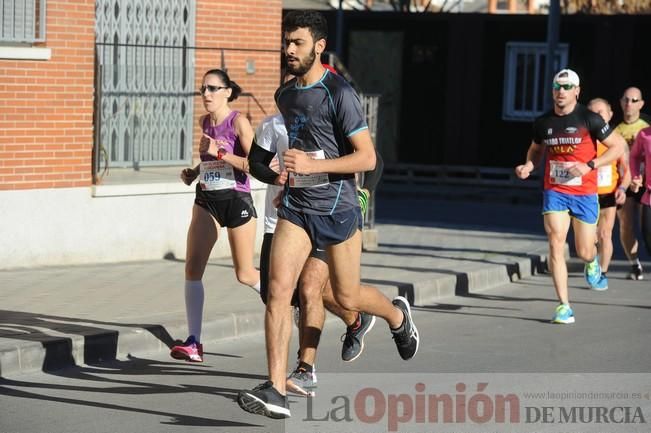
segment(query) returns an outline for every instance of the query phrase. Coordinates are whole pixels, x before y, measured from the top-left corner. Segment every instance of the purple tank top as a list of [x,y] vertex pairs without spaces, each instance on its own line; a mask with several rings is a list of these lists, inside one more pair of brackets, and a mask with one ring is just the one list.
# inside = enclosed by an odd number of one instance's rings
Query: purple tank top
[[[211,126],[209,115],[204,117],[202,128],[204,133],[217,141],[218,145],[225,148],[227,152],[238,156],[246,158],[247,156],[242,147],[239,138],[236,134],[234,126],[234,119],[240,113],[236,111],[232,111],[221,123],[215,126]],[[234,173],[236,184],[235,191],[245,192],[250,193],[251,189],[249,179],[246,173],[234,168]],[[218,159],[211,155],[205,154],[200,156],[202,161],[210,161]]]

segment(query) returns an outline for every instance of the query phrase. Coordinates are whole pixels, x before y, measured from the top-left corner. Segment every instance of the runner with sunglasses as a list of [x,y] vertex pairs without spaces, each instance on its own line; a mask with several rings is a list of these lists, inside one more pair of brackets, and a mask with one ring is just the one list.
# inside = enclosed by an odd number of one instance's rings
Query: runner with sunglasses
[[[589,285],[594,285],[602,277],[596,249],[596,227],[599,209],[597,193],[597,169],[614,161],[623,153],[625,144],[623,138],[617,133],[599,116],[578,103],[580,88],[579,76],[571,69],[563,69],[553,77],[553,109],[535,120],[533,127],[533,139],[528,150],[525,163],[516,167],[515,172],[519,178],[526,179],[545,157],[543,204],[544,227],[548,237],[550,250],[548,263],[559,302],[552,319],[553,323],[566,324],[575,323],[574,313],[569,302],[567,266],[565,259],[565,244],[570,225],[574,231],[576,252],[579,258],[585,262],[584,274]],[[608,148],[601,156],[597,157],[597,140]]]
[[200,91],[204,107],[208,113],[200,118],[199,125],[202,131],[199,147],[201,163],[194,168],[186,168],[181,173],[181,180],[188,185],[198,178],[191,222],[188,232],[185,272],[185,301],[189,335],[184,343],[171,347],[172,358],[195,362],[203,362],[203,347],[201,337],[204,291],[202,279],[211,251],[218,238],[221,227],[226,227],[236,275],[239,282],[260,292],[260,273],[254,266],[254,245],[256,234],[256,212],[251,195],[247,157],[255,134],[247,118],[240,113],[231,109],[228,103],[236,99],[241,92],[241,88],[222,70],[214,69],[205,73]]
[[[623,206],[617,212],[619,226],[620,242],[631,267],[628,278],[634,280],[643,280],[643,269],[639,260],[638,253],[639,245],[636,234],[636,216],[641,215],[641,198],[645,191],[645,187],[641,186],[636,192],[629,187],[626,192],[627,199]],[[627,142],[626,153],[628,154],[638,133],[643,129],[651,126],[651,120],[640,111],[644,105],[641,89],[634,87],[629,87],[624,92],[620,100],[623,117],[622,122],[614,129],[621,134]]]

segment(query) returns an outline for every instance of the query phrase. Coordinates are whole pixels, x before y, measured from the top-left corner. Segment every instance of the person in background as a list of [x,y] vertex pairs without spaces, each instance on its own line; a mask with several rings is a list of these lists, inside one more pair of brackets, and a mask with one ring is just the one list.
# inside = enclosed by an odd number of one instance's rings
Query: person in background
[[[612,234],[616,216],[616,210],[626,202],[626,192],[631,182],[631,178],[628,161],[628,150],[625,146],[625,151],[619,159],[609,165],[599,167],[598,172],[599,217],[597,226],[598,244],[598,251],[602,273],[601,278],[589,288],[596,290],[608,290],[607,272],[612,258],[613,250]],[[612,120],[613,112],[611,106],[604,98],[594,98],[589,103],[587,108],[598,114],[608,123]],[[608,149],[598,141],[597,157],[601,155]]]
[[[640,131],[637,136],[632,147],[630,157],[631,173],[633,180],[632,187],[635,193],[645,189],[641,197],[642,215],[642,222],[641,227],[647,253],[651,255],[651,126]],[[642,173],[642,166],[644,166],[644,173]]]
[[199,123],[202,133],[199,148],[201,163],[194,168],[184,169],[181,174],[182,181],[188,185],[198,178],[190,226],[188,230],[185,275],[185,302],[189,336],[185,341],[172,347],[170,354],[173,358],[194,362],[203,362],[203,346],[201,342],[204,297],[203,276],[211,251],[218,238],[221,227],[226,227],[236,276],[239,282],[260,292],[260,273],[254,266],[254,247],[257,215],[252,199],[249,179],[247,158],[254,136],[253,130],[247,118],[240,113],[231,109],[229,103],[236,99],[241,92],[241,88],[222,70],[214,69],[205,73],[200,91],[204,107],[208,113],[200,118]]
[[[640,213],[640,201],[645,190],[644,185],[636,192],[628,188],[626,202],[617,212],[620,231],[620,241],[631,267],[628,277],[633,280],[640,280],[644,279],[643,270],[638,255],[638,242],[636,234],[636,218]],[[638,133],[641,129],[651,126],[651,121],[641,111],[644,106],[644,102],[641,90],[636,87],[628,87],[620,99],[620,104],[623,116],[623,120],[616,126],[615,130],[624,137],[627,143],[629,152]]]

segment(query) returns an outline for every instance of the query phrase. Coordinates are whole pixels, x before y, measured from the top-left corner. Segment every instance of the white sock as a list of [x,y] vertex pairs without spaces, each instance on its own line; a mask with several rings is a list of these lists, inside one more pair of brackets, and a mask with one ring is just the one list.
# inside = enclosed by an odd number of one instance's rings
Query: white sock
[[250,286],[251,288],[259,294],[260,292],[260,281],[259,281],[255,284]]
[[193,335],[198,343],[201,341],[201,337],[202,319],[204,299],[204,288],[201,280],[194,281],[190,280],[185,280],[185,292],[186,314],[188,325],[189,335]]
[[633,265],[638,266],[638,267],[641,266],[641,262],[640,262],[639,258],[637,258],[635,259],[630,261],[632,266]]

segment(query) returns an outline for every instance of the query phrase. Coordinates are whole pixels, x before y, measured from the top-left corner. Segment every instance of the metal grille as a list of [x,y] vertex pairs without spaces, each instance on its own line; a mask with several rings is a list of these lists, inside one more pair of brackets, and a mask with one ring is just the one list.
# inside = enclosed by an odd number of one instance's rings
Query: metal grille
[[[543,43],[511,42],[506,44],[503,114],[504,120],[513,120],[530,121],[544,112],[544,104],[545,100],[544,93],[544,72],[547,53],[547,45]],[[553,69],[555,71],[566,65],[568,56],[568,44],[558,44]]]
[[0,42],[20,42],[24,43],[41,42],[45,40],[46,4],[46,0],[0,0]]
[[190,163],[192,150],[193,88],[193,51],[189,47],[194,46],[194,23],[195,9],[194,0],[97,0],[96,5],[97,123],[97,169],[106,164],[115,167],[128,167],[174,165]]
[[[376,94],[360,94],[360,97],[373,143],[377,144],[376,138],[377,134],[378,112],[380,95]],[[373,228],[375,225],[375,191],[372,191],[369,201],[366,215],[364,215],[364,228]],[[360,174],[361,180],[363,183],[363,174]]]
[[377,125],[380,94],[360,94],[360,97],[365,114],[371,137],[374,143],[376,143]]

